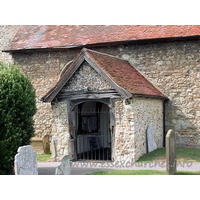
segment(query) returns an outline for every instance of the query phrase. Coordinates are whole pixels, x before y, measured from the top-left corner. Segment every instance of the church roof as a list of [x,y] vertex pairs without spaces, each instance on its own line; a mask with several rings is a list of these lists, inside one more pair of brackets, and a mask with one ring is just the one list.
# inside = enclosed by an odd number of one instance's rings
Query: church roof
[[8,51],[9,52],[19,50],[24,50],[59,49],[79,47],[88,47],[94,45],[105,45],[108,43],[122,43],[138,41],[142,41],[160,39],[166,39],[194,37],[200,37],[200,25],[22,25],[14,37],[11,43],[7,47],[4,51]]
[[129,98],[133,96],[142,96],[152,98],[159,98],[166,99],[168,98],[164,95],[157,89],[142,75],[132,66],[130,65],[128,61],[120,59],[116,57],[106,54],[91,50],[84,48],[77,57],[74,61],[66,70],[60,79],[48,93],[43,96],[41,100],[45,102],[51,102],[72,76],[76,71],[83,61],[87,61],[114,89],[124,98]]

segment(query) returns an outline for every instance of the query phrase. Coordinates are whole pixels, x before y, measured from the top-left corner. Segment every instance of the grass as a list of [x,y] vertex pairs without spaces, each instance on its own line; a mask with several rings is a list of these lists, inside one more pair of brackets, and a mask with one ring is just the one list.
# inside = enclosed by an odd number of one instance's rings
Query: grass
[[[156,170],[113,170],[109,171],[103,171],[95,172],[87,175],[166,175],[166,171]],[[200,175],[200,171],[195,171],[197,172],[193,171],[192,172],[188,171],[179,171],[175,174],[178,175]]]
[[[166,175],[166,171],[156,170],[112,170],[110,171],[105,171],[95,172],[88,175]],[[183,159],[187,160],[188,163],[190,161],[195,162],[200,162],[200,149],[184,148],[177,148],[176,150],[177,156],[177,160],[178,162],[182,162],[185,160]],[[149,162],[157,160],[158,161],[166,161],[166,149],[164,148],[159,148],[154,151],[144,155],[137,161],[137,163],[144,162]],[[176,175],[200,175],[200,171],[177,171]]]
[[152,170],[112,170],[108,171],[103,171],[95,172],[87,175],[166,175],[166,171]]
[[180,160],[182,157],[182,159],[184,158],[194,162],[200,162],[200,149],[184,148],[177,148],[177,156]]
[[[177,161],[179,162],[183,162],[185,158],[185,161],[186,159],[188,163],[189,161],[196,162],[200,162],[200,149],[184,148],[177,148]],[[149,162],[157,160],[158,161],[166,161],[166,149],[164,148],[159,148],[154,151],[149,153],[150,154],[146,154],[139,158],[140,159],[136,162]],[[46,162],[50,160],[51,156],[51,154],[37,154],[37,158],[38,162]]]
[[[166,175],[166,171],[156,170],[113,170],[109,171],[105,171],[95,172],[89,175]],[[184,148],[177,148],[176,150],[177,156],[177,161],[179,162],[183,162],[184,160],[185,159],[188,163],[189,161],[196,162],[200,162],[200,149]],[[136,162],[138,163],[145,162],[149,162],[157,160],[158,161],[166,161],[166,149],[164,148],[159,148],[154,151],[144,155]],[[200,171],[177,171],[176,175],[200,175]]]
[[50,160],[51,156],[51,154],[37,154],[37,161],[40,162],[46,162]]
[[[110,171],[105,171],[95,172],[88,175],[166,175],[166,171],[156,170],[108,170]],[[195,162],[200,162],[200,149],[184,148],[178,148],[176,149],[177,153],[177,160],[178,162],[182,162],[185,160],[183,159],[187,160],[188,163],[190,161]],[[159,148],[154,151],[144,155],[137,161],[137,163],[144,162],[149,162],[157,160],[158,161],[166,161],[166,157],[165,159],[166,153],[166,149],[164,148]],[[51,156],[51,154],[37,154],[37,158],[38,162],[46,162],[50,160]],[[200,175],[200,171],[177,171],[176,175]]]
[[[185,160],[183,159],[187,160],[187,162],[191,161],[192,162],[200,162],[200,149],[184,148],[178,148],[176,149],[177,157],[177,161],[182,162]],[[155,160],[160,161],[166,161],[166,149],[164,148],[159,148],[154,151],[149,153],[150,154],[146,154],[139,158],[140,159],[136,162],[150,162]]]

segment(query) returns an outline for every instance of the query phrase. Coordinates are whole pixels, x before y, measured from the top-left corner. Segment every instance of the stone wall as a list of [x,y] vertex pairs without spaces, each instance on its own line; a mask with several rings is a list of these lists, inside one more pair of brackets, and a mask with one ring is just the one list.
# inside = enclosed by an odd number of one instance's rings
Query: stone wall
[[147,127],[151,124],[153,128],[154,132],[154,139],[156,144],[158,148],[162,147],[163,143],[163,101],[158,99],[136,98],[125,100],[117,100],[115,104],[116,118],[116,160],[122,161],[129,160],[138,160],[140,156],[141,156],[147,152],[146,145],[146,135]]
[[127,59],[130,63],[132,65],[148,78],[161,92],[168,96],[170,100],[166,105],[166,131],[172,128],[175,132],[177,137],[177,145],[185,147],[196,147],[200,148],[200,107],[200,56],[200,40],[195,40],[193,41],[181,41],[164,43],[146,44],[142,44],[117,47],[118,52],[115,51],[117,56]]
[[[116,140],[115,138],[116,155],[115,159],[119,161],[136,160],[142,155],[146,153],[146,131],[149,124],[152,124],[154,131],[154,137],[157,147],[162,147],[163,139],[163,100],[142,98],[133,98],[126,100],[120,99],[116,99],[115,106],[116,128]],[[52,135],[56,145],[56,154],[52,154],[52,160],[58,161],[65,155],[72,155],[71,148],[71,143],[69,131],[67,101],[60,101],[62,102],[53,103],[52,106],[53,119],[52,126]],[[72,91],[88,89],[86,88],[90,86],[92,90],[102,90],[106,89],[111,88],[109,84],[86,62],[85,61],[70,79],[64,87],[66,91]]]
[[[72,155],[71,150],[71,143],[69,131],[68,114],[67,107],[67,103],[66,101],[63,101],[59,102],[52,104],[52,109],[53,117],[52,115],[53,120],[52,125],[52,133],[53,139],[55,142],[56,154],[55,151],[52,149],[51,149],[52,151],[52,161],[60,161],[63,156],[66,155]],[[52,148],[54,147],[51,144],[51,148]]]
[[66,90],[64,91],[74,91],[87,90],[88,86],[90,89],[91,90],[98,90],[113,89],[97,72],[85,61],[84,61],[79,68],[67,83],[63,88]]
[[[116,149],[115,160],[118,161],[132,161],[132,159],[135,161],[139,159],[139,157],[146,153],[146,132],[148,125],[152,124],[154,132],[154,139],[156,144],[158,148],[162,147],[163,141],[163,101],[156,99],[138,98],[134,98],[128,100],[116,99],[115,108],[116,126],[116,130],[115,145]],[[52,153],[52,161],[60,161],[64,155],[72,155],[71,148],[71,142],[70,137],[67,110],[67,101],[60,101],[62,102],[53,103],[52,108],[53,117],[52,132],[53,139],[55,140],[56,145],[56,155]]]
[[[52,133],[51,131],[52,136],[55,141],[56,145],[55,144],[56,148],[57,155],[53,154],[52,155],[52,160],[60,161],[63,155],[68,155],[72,156],[71,147],[71,142],[70,138],[69,129],[68,114],[67,101],[60,101],[62,102],[52,103],[52,114],[53,112],[52,121]],[[79,68],[75,73],[70,79],[64,87],[65,91],[71,91],[84,90],[88,88],[86,87],[90,87],[92,91],[93,90],[102,90],[106,89],[111,88],[109,84],[86,62],[83,62]]]
[[[200,94],[200,73],[199,69],[200,65],[200,44],[199,40],[191,40],[186,41],[182,41],[151,43],[146,43],[92,48],[95,50],[106,53],[126,59],[137,69],[164,94],[169,97],[170,101],[166,105],[166,131],[172,128],[176,132],[178,146],[195,147],[200,148]],[[80,51],[80,49],[70,49],[65,51],[55,52],[18,53],[13,54],[14,63],[21,65],[23,71],[31,76],[31,80],[36,90],[38,111],[35,117],[36,121],[35,125],[36,129],[36,135],[41,136],[46,133],[51,134],[51,127],[52,121],[51,106],[46,103],[42,103],[38,100],[57,82],[60,73],[65,64],[76,57]]]
[[35,123],[35,133],[36,137],[41,137],[48,133],[51,137],[53,119],[52,116],[51,103],[43,103],[39,100],[51,89],[58,80],[63,68],[67,63],[75,58],[79,51],[73,51],[73,50],[69,52],[68,51],[64,52],[48,52],[26,53],[13,53],[14,64],[21,66],[21,70],[26,74],[30,76],[31,82],[36,90],[36,96],[37,112],[34,117]]
[[0,61],[2,61],[6,63],[13,63],[12,55],[11,55],[8,53],[2,52],[2,50],[4,50],[9,44],[11,42],[19,27],[19,25],[0,25]]

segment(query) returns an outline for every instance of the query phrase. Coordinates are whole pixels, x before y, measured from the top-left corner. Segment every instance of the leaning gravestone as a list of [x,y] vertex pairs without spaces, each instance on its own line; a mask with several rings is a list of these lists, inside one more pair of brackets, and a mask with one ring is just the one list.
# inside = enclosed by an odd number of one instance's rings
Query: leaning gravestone
[[37,159],[37,155],[36,152],[33,151],[33,147],[30,145],[25,146],[19,147],[17,151],[18,153],[19,154],[15,155],[15,159],[14,163],[15,169],[15,175],[38,175]]
[[147,147],[148,145],[147,149],[148,147],[148,153],[158,148],[157,147],[157,146],[154,140],[154,131],[152,125],[153,124],[150,124],[147,129],[147,145],[148,143]]
[[67,155],[63,157],[61,161],[61,163],[56,169],[55,175],[70,175],[71,173],[70,158],[70,157],[71,156]]
[[167,134],[166,137],[166,171],[168,175],[172,175],[176,173],[176,136],[174,131],[170,129]]

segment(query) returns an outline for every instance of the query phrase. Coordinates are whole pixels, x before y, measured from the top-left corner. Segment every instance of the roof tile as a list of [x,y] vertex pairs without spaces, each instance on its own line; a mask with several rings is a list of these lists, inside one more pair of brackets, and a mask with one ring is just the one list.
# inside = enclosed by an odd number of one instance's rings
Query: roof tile
[[195,36],[200,35],[200,25],[32,25],[21,25],[13,40],[5,50],[11,50],[28,49],[41,48],[64,47],[95,44],[100,43],[114,42],[123,41],[129,41],[161,38],[178,37]]
[[161,98],[167,99],[168,98],[164,95],[157,89],[143,76],[133,67],[128,63],[130,62],[115,57],[110,55],[94,51],[87,49],[84,48],[74,61],[67,69],[61,78],[55,85],[47,94],[42,97],[42,100],[45,101],[51,93],[56,87],[59,87],[59,84],[62,80],[67,74],[76,62],[78,59],[83,53],[84,52],[100,67],[109,77],[113,81],[119,86],[123,88],[132,94],[137,95],[145,95],[145,96]]
[[115,57],[99,53],[89,50],[87,50],[87,54],[103,69],[114,82],[128,91],[133,94],[144,95],[154,96],[161,97],[166,97],[158,90],[143,76],[133,67],[129,64],[129,62]]

